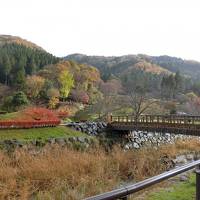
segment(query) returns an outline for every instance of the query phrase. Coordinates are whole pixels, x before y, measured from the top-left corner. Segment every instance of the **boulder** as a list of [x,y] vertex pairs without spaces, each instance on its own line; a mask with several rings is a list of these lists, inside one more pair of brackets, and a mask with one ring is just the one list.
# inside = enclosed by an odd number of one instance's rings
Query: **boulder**
[[140,148],[139,144],[135,142],[133,144],[133,148],[138,149]]
[[78,137],[77,140],[78,141],[82,143],[85,143],[85,138],[83,137]]
[[65,139],[63,138],[56,138],[55,140],[58,145],[63,146],[66,144]]

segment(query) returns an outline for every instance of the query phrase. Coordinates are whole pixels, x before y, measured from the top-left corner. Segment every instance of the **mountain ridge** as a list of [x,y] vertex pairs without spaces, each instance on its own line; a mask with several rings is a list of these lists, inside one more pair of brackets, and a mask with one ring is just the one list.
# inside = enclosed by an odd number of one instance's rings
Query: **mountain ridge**
[[46,51],[41,47],[39,46],[34,43],[20,37],[16,36],[8,35],[0,34],[0,45],[8,44],[12,43],[25,46],[26,47],[39,50],[44,51]]
[[200,62],[193,60],[188,60],[176,57],[168,56],[169,55],[155,56],[151,56],[143,54],[136,54],[138,55],[130,54],[122,56],[89,56],[84,54],[80,54],[76,53],[77,54],[71,54],[65,57],[64,58],[64,59],[69,60],[73,60],[79,63],[84,63],[92,65],[98,68],[102,73],[106,71],[106,69],[111,71],[111,73],[115,74],[119,74],[125,71],[129,68],[137,68],[137,64],[142,62],[144,66],[142,70],[149,69],[145,71],[151,73],[175,73],[179,71],[184,75],[195,79],[200,77]]

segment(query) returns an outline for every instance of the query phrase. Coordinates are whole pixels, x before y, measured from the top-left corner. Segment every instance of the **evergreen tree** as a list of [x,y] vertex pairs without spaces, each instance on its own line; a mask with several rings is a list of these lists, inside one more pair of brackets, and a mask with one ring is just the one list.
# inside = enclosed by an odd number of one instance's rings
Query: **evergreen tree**
[[12,102],[15,107],[24,106],[22,105],[27,105],[29,102],[26,95],[25,96],[24,92],[20,91],[18,93],[17,91],[13,97]]
[[2,68],[3,72],[3,73],[5,77],[5,85],[8,85],[8,77],[11,70],[11,65],[8,55],[5,55],[3,58],[3,64],[2,62],[3,70]]
[[31,57],[29,60],[29,61],[26,67],[26,74],[31,75],[35,74],[35,73],[37,69],[37,68],[34,58]]
[[177,71],[174,78],[175,78],[176,85],[175,88],[176,92],[181,92],[183,89],[183,79],[179,71]]

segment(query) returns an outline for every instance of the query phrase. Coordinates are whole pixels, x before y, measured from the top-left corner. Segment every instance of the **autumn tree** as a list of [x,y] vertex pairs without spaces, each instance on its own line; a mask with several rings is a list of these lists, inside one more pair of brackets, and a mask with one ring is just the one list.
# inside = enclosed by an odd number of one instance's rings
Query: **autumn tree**
[[60,85],[59,89],[60,91],[60,97],[63,99],[67,98],[71,89],[74,85],[74,81],[72,73],[71,75],[67,70],[63,70],[65,71],[62,71],[60,75],[58,80]]
[[81,90],[72,90],[71,93],[70,98],[75,101],[78,102],[82,102],[84,104],[88,104],[89,102],[89,97],[87,93],[85,91]]
[[110,95],[116,95],[122,91],[122,85],[120,80],[115,79],[111,79],[111,80],[106,81],[108,82],[103,82],[103,80],[100,84],[100,90],[105,96]]
[[40,76],[34,75],[32,76],[28,76],[26,79],[26,89],[27,93],[30,98],[36,98],[40,95],[39,94],[43,87],[45,82],[45,79]]
[[59,90],[55,88],[51,88],[47,91],[48,101],[48,107],[52,109],[56,108],[56,106],[57,106],[59,102],[59,98],[60,94]]

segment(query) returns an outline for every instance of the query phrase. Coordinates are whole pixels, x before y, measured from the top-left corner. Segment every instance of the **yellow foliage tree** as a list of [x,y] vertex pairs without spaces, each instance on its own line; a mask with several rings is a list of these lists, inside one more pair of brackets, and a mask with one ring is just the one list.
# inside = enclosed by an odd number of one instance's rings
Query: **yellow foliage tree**
[[32,98],[37,98],[44,85],[45,81],[45,79],[43,77],[35,75],[31,76],[28,76],[26,79],[26,87],[27,91],[26,89],[27,92],[26,92],[29,97]]
[[60,95],[62,99],[67,98],[72,87],[74,86],[74,82],[73,75],[66,70],[65,70],[63,71],[62,71],[60,75],[58,80],[60,85]]

